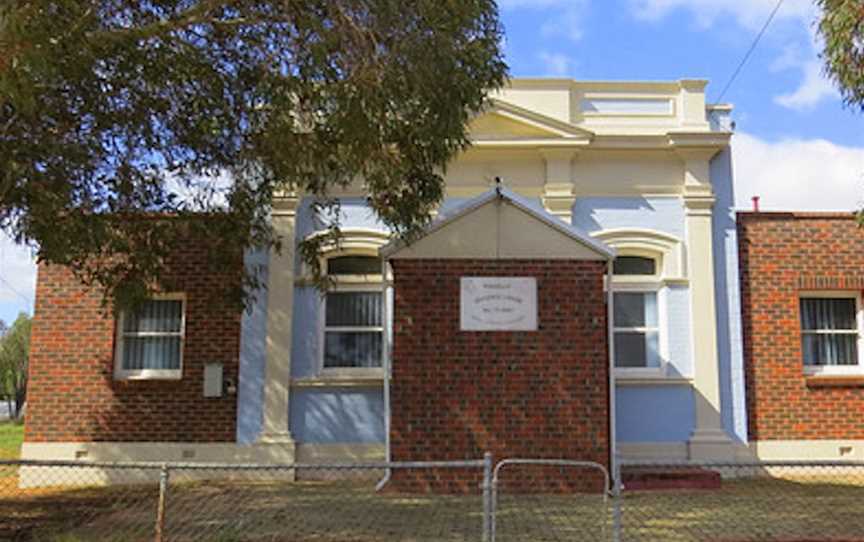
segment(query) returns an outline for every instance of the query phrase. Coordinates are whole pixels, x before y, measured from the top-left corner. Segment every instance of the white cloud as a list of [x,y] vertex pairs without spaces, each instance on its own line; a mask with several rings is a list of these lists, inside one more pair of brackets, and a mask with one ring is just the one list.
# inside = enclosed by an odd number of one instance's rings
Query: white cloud
[[549,16],[539,29],[542,36],[547,37],[563,37],[573,41],[578,41],[583,37],[582,24],[585,11],[589,4],[589,0],[501,0],[497,3],[502,11],[532,10],[547,12]]
[[732,142],[736,206],[742,209],[751,209],[751,198],[756,195],[760,196],[760,207],[764,210],[808,210],[851,211],[864,205],[864,148],[842,146],[823,139],[788,139],[770,142],[746,133],[737,133]]
[[543,76],[559,77],[571,75],[572,60],[567,56],[559,53],[551,53],[542,51],[537,55],[543,66]]
[[[774,97],[775,103],[787,108],[799,111],[805,111],[814,107],[824,100],[839,96],[831,82],[823,76],[817,52],[820,48],[814,25],[819,12],[815,2],[811,0],[788,0],[781,5],[769,30],[769,36],[782,36],[788,43],[770,68],[773,72],[792,69],[800,71],[801,79],[796,89]],[[630,0],[633,14],[637,18],[653,21],[659,20],[676,10],[684,10],[690,12],[700,26],[707,28],[714,25],[720,17],[730,17],[740,26],[754,33],[760,30],[777,4],[777,0]],[[783,29],[776,28],[783,19],[793,24]]]
[[824,99],[829,98],[837,98],[839,94],[832,82],[825,78],[822,72],[822,63],[817,59],[805,62],[801,67],[804,77],[799,87],[792,92],[776,96],[773,100],[780,105],[795,110],[804,110],[811,109]]
[[0,303],[13,305],[20,310],[25,310],[32,313],[32,305],[34,297],[36,268],[35,261],[30,248],[18,245],[4,234],[0,233],[0,285]]

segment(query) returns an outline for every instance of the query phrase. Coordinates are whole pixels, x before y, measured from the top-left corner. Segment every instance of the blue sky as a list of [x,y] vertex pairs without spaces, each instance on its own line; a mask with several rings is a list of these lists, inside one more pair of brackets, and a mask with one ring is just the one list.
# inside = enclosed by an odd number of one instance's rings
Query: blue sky
[[[864,115],[845,109],[832,85],[822,75],[814,23],[818,15],[811,0],[785,0],[767,33],[722,101],[733,103],[737,130],[732,142],[737,206],[747,208],[752,195],[760,195],[763,209],[850,210],[864,203]],[[777,0],[499,0],[506,36],[505,51],[513,76],[548,76],[595,80],[660,80],[686,78],[709,78],[708,98],[714,102],[771,11]],[[29,251],[0,239],[0,318],[10,323],[21,309],[31,313],[35,271]]]
[[[714,102],[775,5],[777,0],[605,0],[601,2],[582,0],[500,0],[506,32],[505,50],[514,76],[564,76],[582,79],[636,79],[659,80],[685,78],[705,78],[710,80],[708,99]],[[821,76],[814,30],[816,11],[808,0],[786,0],[753,55],[723,99],[735,104],[738,129],[772,140],[787,138],[826,138],[839,144],[864,146],[861,117],[843,108],[832,85]]]

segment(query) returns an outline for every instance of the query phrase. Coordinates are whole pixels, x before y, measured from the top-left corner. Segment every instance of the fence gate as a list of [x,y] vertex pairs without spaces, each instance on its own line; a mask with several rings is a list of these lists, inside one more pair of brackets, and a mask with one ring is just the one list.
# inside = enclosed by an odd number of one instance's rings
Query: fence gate
[[490,540],[500,542],[531,540],[535,542],[555,541],[608,540],[611,535],[613,514],[608,470],[597,462],[557,459],[505,459],[496,464],[492,478],[492,512]]

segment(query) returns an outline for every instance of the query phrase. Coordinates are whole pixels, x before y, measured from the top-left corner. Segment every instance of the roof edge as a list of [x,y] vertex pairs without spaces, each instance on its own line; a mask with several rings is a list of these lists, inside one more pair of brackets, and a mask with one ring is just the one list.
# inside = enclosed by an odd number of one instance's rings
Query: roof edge
[[[448,213],[440,215],[428,225],[414,242],[432,234],[497,198],[504,200],[523,212],[531,216],[575,241],[608,260],[615,259],[616,251],[601,241],[547,213],[539,211],[531,206],[519,195],[508,189],[500,187],[494,187],[462,204]],[[388,259],[411,244],[401,238],[397,238],[380,248],[380,254],[384,259]]]

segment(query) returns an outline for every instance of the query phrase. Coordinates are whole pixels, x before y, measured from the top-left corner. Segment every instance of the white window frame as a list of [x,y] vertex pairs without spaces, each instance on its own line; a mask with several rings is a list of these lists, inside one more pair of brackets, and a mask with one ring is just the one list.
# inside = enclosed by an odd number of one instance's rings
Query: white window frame
[[[319,315],[319,341],[318,374],[327,378],[383,378],[387,349],[387,297],[385,291],[386,283],[384,273],[379,274],[341,275],[330,277],[332,283],[325,294],[321,296]],[[326,335],[328,331],[345,332],[366,332],[375,331],[381,333],[382,342],[380,367],[325,367],[326,349]],[[349,293],[356,292],[376,293],[381,296],[382,322],[380,326],[326,326],[326,320],[327,298],[330,293]],[[322,270],[327,271],[327,259],[348,256],[354,256],[380,258],[379,254],[366,251],[351,251],[329,254],[323,260]]]
[[640,257],[655,260],[655,273],[651,275],[618,275],[612,274],[612,284],[613,302],[615,293],[652,293],[656,294],[657,318],[657,327],[620,327],[615,325],[614,318],[614,306],[611,312],[613,320],[611,339],[614,345],[615,335],[619,332],[643,332],[656,331],[658,336],[659,363],[658,367],[617,367],[617,352],[613,361],[615,374],[622,378],[642,378],[651,379],[662,378],[667,375],[668,357],[668,343],[666,329],[666,300],[663,291],[665,284],[662,278],[663,260],[661,255],[640,250],[625,250],[620,252],[618,256]]
[[634,327],[618,327],[614,321],[614,306],[612,311],[613,319],[612,329],[613,333],[612,341],[618,332],[647,332],[656,331],[658,337],[659,365],[655,367],[617,367],[617,351],[614,370],[622,376],[631,377],[638,377],[657,378],[665,375],[668,356],[666,354],[666,334],[664,328],[665,296],[661,295],[661,287],[660,283],[641,282],[637,283],[618,283],[613,280],[613,300],[616,293],[654,293],[656,297],[657,315],[657,327],[646,326]]
[[[185,340],[186,330],[186,312],[187,304],[186,295],[182,293],[167,293],[152,296],[152,300],[160,301],[181,300],[181,324],[179,332],[123,332],[126,311],[120,311],[116,322],[115,341],[115,353],[114,376],[116,380],[178,380],[182,378],[184,363]],[[148,337],[163,336],[180,337],[179,369],[123,369],[123,344],[125,336]]]
[[[799,291],[797,299],[798,303],[796,309],[798,314],[799,346],[801,350],[801,362],[805,375],[864,375],[864,304],[862,304],[862,295],[860,291],[852,290],[838,290],[808,291]],[[856,330],[847,332],[839,331],[813,330],[806,332],[802,329],[800,301],[803,298],[840,298],[845,299],[854,298],[856,305]],[[816,334],[820,332],[834,334],[856,334],[857,360],[857,365],[807,365],[804,359],[803,344],[803,334],[808,333]]]

